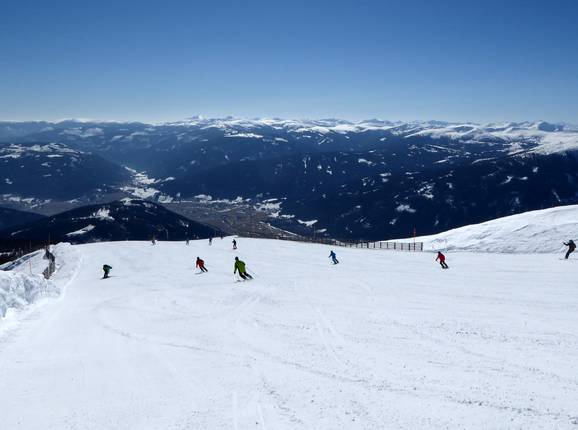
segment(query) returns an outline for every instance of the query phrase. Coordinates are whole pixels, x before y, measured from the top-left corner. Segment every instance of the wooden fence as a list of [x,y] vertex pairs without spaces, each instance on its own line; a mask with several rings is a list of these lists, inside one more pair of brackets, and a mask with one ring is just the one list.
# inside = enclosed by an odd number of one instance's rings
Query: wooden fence
[[356,244],[352,247],[360,248],[375,249],[387,250],[406,251],[423,251],[423,242],[383,242],[368,242]]
[[332,239],[295,236],[284,235],[279,237],[277,239],[301,242],[323,244],[327,245],[351,248],[400,251],[415,251],[419,252],[423,251],[423,242],[391,242],[387,241],[371,242],[345,242]]

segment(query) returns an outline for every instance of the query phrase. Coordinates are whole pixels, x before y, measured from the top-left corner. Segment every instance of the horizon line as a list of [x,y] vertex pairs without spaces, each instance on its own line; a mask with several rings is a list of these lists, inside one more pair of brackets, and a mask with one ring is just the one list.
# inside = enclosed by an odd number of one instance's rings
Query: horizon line
[[185,118],[163,121],[120,120],[118,119],[105,119],[74,117],[62,118],[53,120],[41,119],[0,119],[0,124],[5,123],[40,123],[57,124],[67,122],[85,123],[122,124],[140,124],[154,126],[164,125],[197,120],[200,121],[217,121],[221,120],[238,121],[333,121],[341,121],[353,124],[358,124],[373,121],[396,124],[425,123],[433,123],[438,122],[450,125],[457,124],[487,125],[506,124],[529,124],[544,123],[556,125],[571,126],[577,126],[578,124],[574,124],[566,121],[547,121],[542,119],[517,121],[505,120],[480,122],[482,121],[456,121],[436,119],[425,119],[400,120],[384,119],[376,117],[357,120],[350,119],[342,117],[304,117],[300,118],[294,117],[262,116],[236,116],[232,115],[220,116],[213,116],[193,115]]

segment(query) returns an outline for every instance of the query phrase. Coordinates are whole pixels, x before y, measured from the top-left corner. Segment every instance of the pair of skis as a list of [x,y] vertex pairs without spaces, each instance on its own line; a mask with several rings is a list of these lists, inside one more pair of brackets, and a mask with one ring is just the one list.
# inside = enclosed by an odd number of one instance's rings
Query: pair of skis
[[247,273],[248,277],[245,279],[244,280],[241,276],[236,273],[234,273],[234,278],[235,282],[241,282],[250,281],[254,279],[255,275],[255,273],[247,269],[247,272],[251,272],[252,273]]
[[[234,276],[234,282],[236,283],[250,281],[254,279],[254,277],[252,274],[251,277],[247,277],[246,279],[241,278],[238,274],[235,273],[233,276]],[[195,275],[201,275],[209,272],[198,271],[200,272],[196,272]]]

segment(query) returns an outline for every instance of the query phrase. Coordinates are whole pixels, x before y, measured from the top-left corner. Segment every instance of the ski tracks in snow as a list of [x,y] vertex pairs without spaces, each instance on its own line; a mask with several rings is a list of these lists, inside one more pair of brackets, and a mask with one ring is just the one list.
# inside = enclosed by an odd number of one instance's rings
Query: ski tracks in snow
[[345,370],[352,367],[350,362],[346,363],[339,355],[336,351],[336,345],[338,345],[342,348],[345,343],[342,337],[335,330],[330,322],[317,306],[313,305],[309,300],[309,305],[316,319],[316,323],[317,331],[322,342],[329,354],[341,369]]
[[[1,383],[11,383],[9,395],[0,393],[4,421],[14,429],[123,428],[129,430],[210,428],[219,429],[350,429],[481,428],[576,428],[575,401],[578,383],[574,375],[576,287],[558,272],[545,288],[530,258],[476,255],[469,269],[476,280],[460,266],[469,263],[465,256],[455,256],[454,271],[439,275],[429,255],[370,253],[343,249],[344,261],[360,261],[355,273],[347,272],[347,266],[327,267],[325,248],[309,245],[247,240],[242,257],[260,263],[256,280],[242,284],[231,284],[231,252],[194,244],[190,248],[162,243],[156,247],[140,243],[98,244],[79,247],[87,255],[62,300],[53,302],[31,313],[2,347]],[[205,256],[215,269],[205,276],[192,276],[190,265],[196,255]],[[101,283],[98,270],[103,262],[112,264],[118,279]],[[280,274],[287,261],[294,261],[299,269],[290,279]],[[498,274],[483,267],[498,265]],[[408,264],[422,259],[428,266]]]

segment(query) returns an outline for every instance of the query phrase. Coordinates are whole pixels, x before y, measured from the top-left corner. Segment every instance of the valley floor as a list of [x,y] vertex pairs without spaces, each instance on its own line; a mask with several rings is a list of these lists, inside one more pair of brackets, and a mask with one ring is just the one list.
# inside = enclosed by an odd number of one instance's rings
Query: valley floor
[[[564,261],[557,255],[502,255],[458,253],[448,255],[449,270],[441,270],[430,253],[403,253],[337,248],[340,265],[330,266],[327,246],[240,238],[238,252],[230,250],[230,239],[193,242],[188,247],[183,243],[116,242],[68,247],[64,258],[80,257],[73,276],[59,299],[48,299],[26,312],[15,327],[0,329],[0,428],[13,430],[84,429],[447,429],[578,429],[578,260]],[[236,284],[233,277],[233,256],[238,255],[255,274],[255,281]],[[196,276],[193,266],[197,255],[205,260],[209,273]],[[103,263],[113,266],[112,279],[100,280]]]

